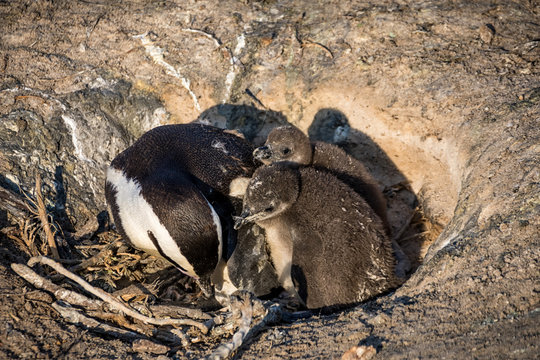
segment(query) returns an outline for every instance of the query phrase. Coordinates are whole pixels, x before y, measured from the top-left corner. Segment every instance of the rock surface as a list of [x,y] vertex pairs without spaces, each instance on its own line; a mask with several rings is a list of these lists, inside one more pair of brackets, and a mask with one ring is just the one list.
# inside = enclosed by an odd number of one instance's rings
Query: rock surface
[[[238,128],[255,144],[260,144],[273,126],[290,121],[314,138],[337,143],[364,162],[386,190],[404,182],[415,194],[402,201],[409,205],[388,209],[395,232],[404,226],[417,201],[433,225],[444,229],[428,250],[422,266],[397,291],[344,312],[268,329],[240,351],[240,358],[337,358],[354,345],[373,346],[379,359],[426,358],[534,358],[540,353],[538,328],[540,229],[540,7],[536,1],[366,1],[203,1],[81,2],[14,1],[0,4],[0,186],[30,190],[37,172],[43,176],[48,206],[62,216],[66,231],[80,231],[106,209],[103,194],[104,168],[114,156],[145,131],[160,124],[203,121],[223,127]],[[1,357],[151,357],[146,354],[135,354],[128,343],[106,340],[60,320],[56,313],[39,303],[7,266],[21,256],[2,234],[0,284],[3,299],[0,310],[5,326],[0,329]],[[202,356],[196,350],[185,357]]]

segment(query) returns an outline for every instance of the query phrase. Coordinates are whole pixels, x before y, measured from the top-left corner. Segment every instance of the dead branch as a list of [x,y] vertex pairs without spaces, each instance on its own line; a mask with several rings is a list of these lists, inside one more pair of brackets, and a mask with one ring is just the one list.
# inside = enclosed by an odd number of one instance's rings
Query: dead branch
[[130,341],[138,339],[145,338],[144,335],[129,331],[106,324],[101,323],[93,318],[87,316],[81,311],[69,306],[68,304],[63,304],[57,301],[52,304],[53,308],[61,314],[66,319],[72,323],[77,324],[81,324],[93,331],[108,335],[111,335],[124,340],[130,340]]
[[[174,328],[176,329],[171,329],[170,332],[171,333],[177,337],[180,341],[181,345],[185,348],[188,348],[190,345],[190,340],[188,336],[183,332],[183,330]],[[159,338],[160,334],[159,332],[158,334],[154,335]]]
[[139,323],[135,323],[127,319],[123,313],[114,313],[114,312],[90,310],[84,309],[86,315],[95,318],[109,322],[113,322],[123,328],[128,330],[133,331],[148,337],[152,337],[156,329],[153,325],[146,325]]
[[[244,302],[236,305],[231,304],[231,308],[234,318],[234,313],[242,312],[241,324],[238,331],[233,335],[233,339],[228,343],[217,348],[207,359],[225,359],[231,356],[231,354],[249,339],[254,337],[266,327],[274,324],[278,324],[283,320],[295,320],[311,316],[311,312],[305,311],[291,314],[285,310],[282,305],[271,302],[264,303],[260,300],[250,295],[243,295],[245,298]],[[261,318],[250,330],[247,318],[249,314],[253,318]],[[246,301],[248,301],[249,309],[246,309]]]
[[39,218],[47,238],[47,243],[52,253],[53,258],[58,259],[60,258],[53,233],[52,233],[48,219],[48,216],[41,191],[41,179],[39,173],[36,177],[35,191],[36,193],[36,200]]
[[[73,291],[67,290],[34,272],[31,268],[23,264],[11,264],[12,269],[19,275],[36,287],[52,293],[58,300],[53,306],[59,313],[69,321],[82,324],[91,330],[102,333],[108,333],[119,338],[131,340],[153,336],[157,336],[162,340],[177,345],[188,346],[191,342],[180,329],[173,329],[166,333],[128,324],[122,314],[125,314],[146,324],[159,325],[190,325],[199,328],[204,334],[212,327],[223,322],[222,316],[213,318],[197,309],[187,309],[170,306],[150,305],[150,309],[154,315],[159,314],[168,315],[180,313],[189,316],[209,319],[206,323],[202,324],[192,320],[157,318],[147,317],[133,310],[101,289],[95,288],[79,277],[65,269],[60,263],[41,255],[30,259],[27,265],[32,266],[38,263],[50,266],[60,274],[74,281],[89,292],[103,300],[92,299]],[[229,332],[235,327],[234,322],[238,323],[238,329],[229,342],[220,345],[207,359],[227,359],[250,338],[255,336],[268,325],[279,323],[286,315],[281,305],[272,303],[266,306],[260,301],[247,292],[243,292],[237,297],[232,297],[230,305],[232,322],[225,325]],[[101,323],[93,317],[104,320],[111,320],[131,331]],[[120,315],[105,311],[107,304],[114,311],[120,311]],[[84,313],[70,306],[67,302],[84,308]],[[254,318],[261,319],[251,328]]]
[[[29,267],[23,264],[12,263],[11,267],[16,273],[37,288],[45,290],[53,294],[58,299],[69,303],[75,305],[83,307],[89,310],[95,310],[104,308],[102,300],[95,300],[73,291],[65,289],[57,285],[36,273]],[[186,316],[193,319],[208,320],[212,320],[211,316],[203,312],[199,309],[183,308],[185,307],[162,305],[148,305],[149,310],[154,317],[173,316]],[[137,311],[142,312],[138,304],[133,304]],[[207,328],[212,327],[207,324]]]
[[29,267],[23,264],[12,263],[11,268],[20,276],[37,288],[45,290],[53,294],[58,299],[69,303],[75,305],[83,307],[89,310],[95,310],[102,309],[103,302],[99,300],[94,300],[76,292],[62,288],[62,287],[55,284],[49,280],[44,278],[35,272]]
[[132,342],[132,347],[133,351],[143,353],[156,354],[154,355],[162,354],[166,354],[170,349],[169,347],[152,341],[147,339],[140,339]]
[[[59,300],[73,305],[83,307],[88,314],[93,317],[108,321],[111,320],[128,329],[146,336],[151,337],[153,332],[151,329],[147,329],[141,328],[141,325],[136,326],[127,322],[123,316],[118,314],[110,313],[103,311],[107,304],[100,300],[95,300],[73,291],[65,289],[55,284],[36,273],[26,265],[14,263],[10,266],[16,273],[37,288],[42,289],[51,293]],[[178,329],[172,329],[169,335],[160,333],[160,339],[174,344],[185,343],[186,339],[172,330],[180,330]],[[55,308],[63,316],[70,321],[77,317],[79,317],[83,315],[74,309],[64,307],[61,310]],[[182,312],[182,308],[179,310],[172,306],[167,306],[162,308],[169,309],[171,313],[178,312]],[[98,324],[97,320],[92,319],[92,325]],[[166,316],[165,309],[158,309]],[[91,325],[88,323],[82,323],[86,326]],[[96,331],[101,332],[98,328]]]
[[189,319],[152,318],[143,315],[129,307],[103,290],[92,286],[82,278],[70,272],[57,262],[49,258],[42,256],[32,257],[28,262],[28,266],[32,266],[38,263],[50,266],[59,273],[79,284],[85,290],[96,296],[106,302],[115,309],[122,312],[127,315],[146,324],[180,326],[185,325],[197,327],[199,329],[205,334],[210,330],[203,324]]
[[[256,336],[265,327],[271,325],[280,323],[282,319],[287,318],[287,313],[280,304],[273,303],[269,306],[264,306],[261,301],[257,299],[258,303],[254,308],[258,314],[262,317],[260,321],[251,329],[247,337],[248,338]],[[305,317],[311,316],[311,312],[299,312],[300,318],[304,317],[303,313],[310,313]]]
[[[176,306],[160,305],[149,305],[150,312],[156,317],[165,316],[173,316],[177,315],[184,316],[194,319],[205,320],[209,320],[213,318],[199,309],[195,309]],[[135,303],[132,307],[138,307]],[[210,328],[209,326],[206,327]]]

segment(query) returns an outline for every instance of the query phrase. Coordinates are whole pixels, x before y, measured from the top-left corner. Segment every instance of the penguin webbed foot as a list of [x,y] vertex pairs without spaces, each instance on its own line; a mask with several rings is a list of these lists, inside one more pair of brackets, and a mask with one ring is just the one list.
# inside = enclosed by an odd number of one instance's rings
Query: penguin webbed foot
[[305,303],[296,290],[292,291],[288,290],[283,290],[275,301],[286,308],[287,310],[295,312],[308,309]]

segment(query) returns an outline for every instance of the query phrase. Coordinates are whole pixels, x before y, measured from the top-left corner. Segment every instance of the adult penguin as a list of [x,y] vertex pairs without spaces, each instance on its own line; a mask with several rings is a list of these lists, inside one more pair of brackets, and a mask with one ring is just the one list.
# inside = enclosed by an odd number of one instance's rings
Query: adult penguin
[[132,145],[118,155],[107,169],[105,195],[117,229],[133,246],[151,254],[165,258],[182,272],[196,279],[207,296],[211,293],[210,279],[217,268],[223,268],[225,260],[230,256],[235,244],[235,235],[231,216],[235,206],[240,207],[240,201],[228,196],[237,179],[250,178],[255,168],[252,156],[253,149],[250,143],[233,132],[202,124],[191,123],[156,127],[144,134]]

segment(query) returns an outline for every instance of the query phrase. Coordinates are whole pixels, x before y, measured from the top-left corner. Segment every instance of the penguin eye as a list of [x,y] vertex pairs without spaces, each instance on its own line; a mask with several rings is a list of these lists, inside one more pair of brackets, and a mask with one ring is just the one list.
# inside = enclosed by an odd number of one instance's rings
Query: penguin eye
[[264,210],[264,211],[268,213],[272,212],[274,209],[274,207],[272,206],[268,207]]
[[286,148],[282,149],[282,154],[284,155],[288,155],[291,151],[291,149],[289,148]]

